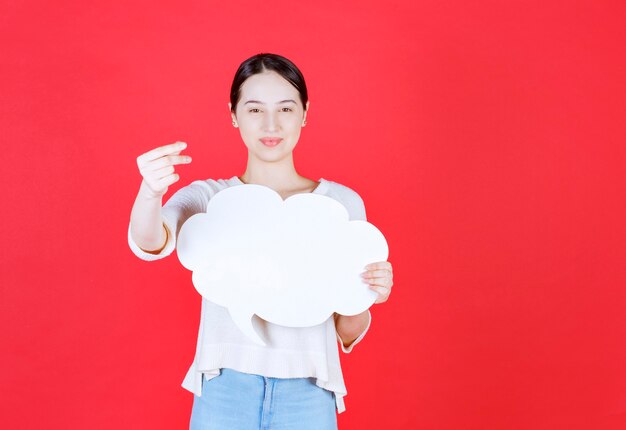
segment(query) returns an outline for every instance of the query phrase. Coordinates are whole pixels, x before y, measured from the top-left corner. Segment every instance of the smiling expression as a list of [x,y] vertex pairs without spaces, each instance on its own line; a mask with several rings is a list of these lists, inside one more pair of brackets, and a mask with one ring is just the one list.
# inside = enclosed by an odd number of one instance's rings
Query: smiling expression
[[240,87],[240,96],[233,119],[237,122],[243,140],[248,150],[249,154],[266,161],[276,161],[290,155],[299,139],[306,113],[303,107],[298,90],[280,75],[272,70],[250,76]]

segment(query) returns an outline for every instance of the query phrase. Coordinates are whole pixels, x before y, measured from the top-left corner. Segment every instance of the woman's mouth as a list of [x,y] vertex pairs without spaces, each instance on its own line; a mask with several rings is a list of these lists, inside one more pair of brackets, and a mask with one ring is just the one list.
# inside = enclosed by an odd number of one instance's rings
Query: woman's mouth
[[282,138],[261,138],[260,141],[266,146],[271,147],[275,146],[282,141]]

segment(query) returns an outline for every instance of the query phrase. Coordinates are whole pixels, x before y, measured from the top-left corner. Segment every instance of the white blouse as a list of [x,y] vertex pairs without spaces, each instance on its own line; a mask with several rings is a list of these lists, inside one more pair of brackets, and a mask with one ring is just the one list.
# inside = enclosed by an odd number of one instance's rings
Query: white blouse
[[[241,332],[231,319],[227,309],[202,297],[201,314],[195,357],[182,383],[182,387],[200,396],[203,374],[207,380],[220,375],[220,368],[229,368],[242,372],[280,378],[312,377],[316,379],[316,385],[334,393],[337,412],[342,413],[345,409],[343,397],[347,394],[340,363],[337,340],[344,353],[350,353],[354,347],[365,335],[371,325],[371,314],[368,309],[369,320],[366,329],[346,348],[336,330],[334,316],[329,317],[324,323],[312,327],[294,328],[277,325],[264,320],[255,315],[252,320],[254,328],[267,342],[266,346],[257,345]],[[167,243],[159,254],[152,254],[144,251],[132,240],[129,223],[128,242],[134,254],[142,260],[151,261],[161,259],[171,254],[176,246],[176,239],[183,223],[191,216],[205,211],[210,198],[225,188],[244,184],[236,175],[229,179],[217,179],[197,180],[182,188],[172,195],[162,208],[162,218],[168,233]],[[352,220],[366,220],[365,208],[361,197],[353,190],[343,185],[321,178],[317,187],[313,192],[334,198],[345,206]]]

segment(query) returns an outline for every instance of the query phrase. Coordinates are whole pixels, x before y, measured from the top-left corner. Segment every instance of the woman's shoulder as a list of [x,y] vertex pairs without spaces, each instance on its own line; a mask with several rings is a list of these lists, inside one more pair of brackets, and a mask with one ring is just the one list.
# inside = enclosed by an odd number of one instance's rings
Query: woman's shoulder
[[355,198],[362,199],[358,193],[355,189],[348,186],[344,184],[334,181],[322,178],[321,182],[325,183],[328,190],[333,192],[333,193],[341,195],[345,197],[350,198],[357,199]]
[[241,182],[236,175],[229,178],[216,178],[198,179],[194,180],[184,187],[190,187],[201,188],[213,191],[219,191],[225,188],[232,186],[241,184]]
[[171,197],[172,203],[182,199],[183,201],[200,199],[206,202],[218,192],[227,188],[241,183],[236,176],[229,178],[222,178],[216,179],[212,178],[204,179],[196,179],[178,189]]
[[226,187],[241,184],[241,182],[236,175],[228,178],[220,178],[214,179],[216,178],[199,179],[192,182],[192,183],[196,183],[210,186],[219,187]]
[[366,218],[364,203],[362,198],[356,190],[344,184],[338,182],[325,179],[322,178],[322,182],[326,184],[326,189],[324,194],[341,202],[348,210],[351,219],[358,219],[365,220]]

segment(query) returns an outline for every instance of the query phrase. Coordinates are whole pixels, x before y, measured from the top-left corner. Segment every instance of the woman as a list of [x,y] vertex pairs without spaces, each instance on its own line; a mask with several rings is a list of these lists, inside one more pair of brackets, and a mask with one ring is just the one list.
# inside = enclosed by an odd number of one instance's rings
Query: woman
[[[203,298],[200,326],[195,358],[181,386],[195,393],[189,429],[244,429],[251,428],[312,429],[336,429],[336,409],[340,414],[345,408],[343,401],[346,391],[340,367],[337,339],[347,354],[367,333],[371,320],[370,310],[354,316],[335,315],[319,326],[300,328],[281,327],[254,316],[255,331],[264,335],[267,345],[263,348],[245,337],[233,323],[227,310]],[[305,81],[299,69],[285,57],[273,54],[258,54],[244,61],[237,70],[231,89],[229,107],[234,128],[238,128],[248,151],[247,167],[243,175],[225,179],[197,180],[179,190],[162,206],[162,198],[169,186],[180,179],[173,166],[192,162],[191,158],[180,153],[188,146],[182,142],[162,146],[140,155],[136,160],[143,179],[132,211],[128,234],[129,246],[143,260],[157,260],[172,253],[180,227],[193,214],[205,211],[209,199],[222,189],[243,184],[260,184],[272,188],[284,199],[296,193],[320,193],[336,199],[347,208],[351,219],[365,219],[365,210],[360,196],[348,187],[322,178],[318,181],[299,175],[294,166],[293,152],[306,121],[309,104]],[[378,293],[375,304],[388,300],[392,285],[392,268],[390,262],[376,262],[367,266],[362,278]]]

